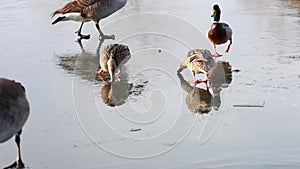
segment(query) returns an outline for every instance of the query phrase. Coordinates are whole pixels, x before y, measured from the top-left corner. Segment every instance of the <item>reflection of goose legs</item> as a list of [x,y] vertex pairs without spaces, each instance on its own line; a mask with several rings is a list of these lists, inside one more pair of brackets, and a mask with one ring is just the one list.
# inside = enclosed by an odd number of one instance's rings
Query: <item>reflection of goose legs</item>
[[15,141],[17,145],[18,151],[18,155],[17,159],[14,163],[9,166],[4,168],[4,169],[8,169],[17,168],[15,169],[25,168],[25,166],[23,162],[21,157],[20,142],[20,136],[22,132],[22,130],[21,130],[16,134],[15,139]]
[[[101,39],[99,42],[96,52],[97,55],[99,55],[100,50],[103,43],[105,39]],[[82,39],[78,39],[76,42],[78,43],[83,53],[84,51],[85,53],[85,50],[82,44],[82,40],[81,42]]]

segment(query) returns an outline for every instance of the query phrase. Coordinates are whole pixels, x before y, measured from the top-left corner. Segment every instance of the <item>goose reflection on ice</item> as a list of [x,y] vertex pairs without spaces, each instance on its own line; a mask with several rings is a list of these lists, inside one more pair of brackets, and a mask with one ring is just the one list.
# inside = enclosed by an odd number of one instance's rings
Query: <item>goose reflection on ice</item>
[[212,89],[212,94],[210,91],[208,87],[204,88],[200,88],[190,84],[188,81],[186,81],[180,73],[177,74],[179,79],[180,79],[180,83],[183,90],[187,92],[186,100],[186,104],[188,108],[191,112],[196,113],[204,114],[208,113],[213,109],[218,110],[221,105],[221,100],[220,93],[222,89],[223,88],[228,87],[232,80],[232,73],[230,64],[227,62],[220,61],[215,64],[213,68],[210,72],[209,81],[210,88]]
[[104,41],[100,41],[97,48],[95,53],[90,52],[86,51],[85,50],[81,43],[81,41],[78,41],[79,45],[81,49],[81,53],[76,54],[72,54],[56,55],[58,59],[58,63],[57,65],[59,66],[68,73],[73,74],[80,77],[85,80],[91,81],[95,81],[96,73],[99,67],[99,56],[101,46]]

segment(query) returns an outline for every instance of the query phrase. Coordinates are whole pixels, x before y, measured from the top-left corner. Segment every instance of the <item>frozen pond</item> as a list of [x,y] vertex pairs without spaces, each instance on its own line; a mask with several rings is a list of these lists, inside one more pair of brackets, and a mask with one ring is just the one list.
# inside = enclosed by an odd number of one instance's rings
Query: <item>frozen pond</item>
[[[0,28],[2,35],[0,43],[0,76],[17,80],[25,85],[31,108],[31,114],[23,130],[22,139],[22,151],[23,161],[32,168],[81,169],[141,169],[184,169],[265,169],[300,168],[300,70],[300,0],[275,0],[257,1],[233,0],[208,2],[190,1],[129,0],[124,8],[101,22],[102,29],[107,34],[114,34],[116,39],[99,42],[97,31],[93,23],[86,23],[83,28],[83,34],[91,33],[91,39],[77,43],[75,33],[80,23],[64,22],[51,26],[51,13],[68,0],[39,1],[35,0],[1,0],[0,5]],[[214,2],[218,2],[222,10],[222,20],[230,24],[234,31],[231,51],[218,59],[211,75],[211,82],[208,91],[203,84],[198,85],[195,91],[190,83],[193,77],[187,69],[177,76],[176,71],[188,50],[197,48],[213,50],[212,44],[206,39],[206,33],[212,21],[210,15]],[[122,43],[129,46],[132,56],[124,68],[120,81],[106,85],[95,75],[99,67],[98,60],[101,49],[109,43]],[[16,158],[16,148],[13,139],[0,145],[0,168],[9,164]],[[227,45],[220,45],[217,50],[223,54]]]

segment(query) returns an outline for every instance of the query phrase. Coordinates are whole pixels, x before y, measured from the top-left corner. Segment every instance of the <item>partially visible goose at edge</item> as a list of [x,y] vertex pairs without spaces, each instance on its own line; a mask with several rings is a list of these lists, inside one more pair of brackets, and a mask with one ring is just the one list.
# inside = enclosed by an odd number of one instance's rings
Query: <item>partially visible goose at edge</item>
[[219,54],[216,49],[216,45],[224,44],[229,40],[230,42],[226,50],[226,53],[228,53],[230,49],[230,47],[232,43],[232,36],[233,32],[229,25],[227,23],[219,22],[220,21],[221,11],[218,5],[216,3],[213,7],[213,11],[211,15],[214,19],[214,21],[208,31],[207,35],[209,40],[213,43],[214,47],[214,56],[219,57],[223,55],[221,54]]
[[[121,44],[110,44],[103,49],[101,53],[99,63],[100,61],[100,68],[98,72],[97,73],[103,81],[107,81],[104,75],[105,72],[108,72],[110,75],[110,81],[114,81],[115,80],[115,76],[118,77],[121,75],[121,69],[124,64],[130,59],[131,55],[128,46]],[[120,71],[117,73],[116,75],[116,71]]]
[[80,39],[89,39],[91,35],[82,35],[81,33],[82,27],[85,22],[94,21],[96,27],[100,35],[99,34],[99,39],[115,39],[114,35],[108,36],[104,34],[101,30],[99,25],[99,21],[104,18],[105,18],[114,13],[126,5],[127,0],[74,0],[57,9],[59,10],[54,11],[52,17],[53,17],[57,14],[63,14],[51,23],[54,24],[58,23],[56,22],[73,20],[74,21],[81,22],[81,24],[79,28],[76,32]]
[[22,161],[21,157],[20,144],[20,137],[22,130],[23,126],[25,123],[29,115],[29,104],[26,98],[25,92],[25,88],[21,84],[14,81],[3,78],[0,78],[0,144],[8,140],[15,135],[15,141],[17,145],[18,151],[18,156],[16,162],[9,166],[4,169],[15,168],[22,168],[26,167]]
[[[203,49],[193,49],[188,52],[186,56],[182,61],[179,68],[178,67],[177,73],[179,73],[185,69],[186,68],[188,68],[192,73],[194,78],[194,82],[196,83],[200,83],[204,82],[207,83],[209,74],[208,74],[211,69],[212,69],[214,65],[214,61],[213,56],[210,52],[209,50]],[[206,74],[206,78],[197,80],[196,78],[196,74],[202,74],[200,73]]]

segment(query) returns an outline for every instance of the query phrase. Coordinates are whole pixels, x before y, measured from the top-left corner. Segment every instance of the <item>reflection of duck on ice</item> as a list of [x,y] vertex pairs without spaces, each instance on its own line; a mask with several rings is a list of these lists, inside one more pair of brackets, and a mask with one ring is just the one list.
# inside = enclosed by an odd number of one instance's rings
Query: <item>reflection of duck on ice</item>
[[[190,85],[183,77],[180,73],[178,70],[178,77],[179,77],[182,89],[186,91],[188,94],[186,98],[186,103],[189,110],[195,113],[201,113],[199,114],[209,113],[213,106],[216,111],[220,107],[221,103],[220,93],[222,88],[226,87],[231,83],[232,79],[232,74],[231,67],[228,62],[220,61],[213,64],[210,62],[204,62],[207,66],[205,67],[210,67],[211,63],[213,65],[210,70],[206,70],[207,74],[209,74],[208,79],[209,85],[212,90],[213,96],[207,86],[206,89],[196,87],[196,85]],[[193,67],[189,66],[191,61],[188,56],[183,60],[180,69],[185,63],[190,63],[185,66],[193,72]],[[202,55],[206,60],[210,60],[211,55],[209,51],[209,53],[205,53],[206,50],[201,50]]]
[[231,66],[228,62],[222,61],[218,61],[212,70],[210,76],[210,85],[213,92],[214,97],[213,102],[214,107],[217,111],[220,106],[221,104],[221,99],[220,95],[222,88],[227,88],[232,81],[232,71]]
[[96,52],[92,52],[86,51],[81,42],[82,41],[78,41],[79,47],[80,45],[81,52],[74,54],[67,53],[62,55],[55,55],[58,59],[58,66],[59,66],[68,73],[73,74],[81,78],[91,82],[95,81],[96,76],[95,73],[99,67],[99,62],[100,50],[102,45],[104,41],[99,41],[98,45],[96,49]]
[[126,78],[123,78],[123,79],[119,81],[109,82],[104,85],[101,90],[101,96],[103,103],[111,107],[120,106],[126,103],[126,99],[127,100],[129,96],[134,95],[132,96],[137,96],[141,94],[144,90],[146,84],[147,86],[148,81],[143,82],[142,84],[138,84],[134,85],[134,84],[128,82]]
[[180,78],[180,83],[183,90],[185,90],[188,94],[186,97],[186,104],[189,110],[195,113],[201,113],[199,114],[209,113],[211,110],[212,104],[211,106],[212,100],[212,96],[208,89],[209,88],[205,89],[195,87],[189,84],[190,83],[186,81],[180,73],[177,73],[179,80]]
[[107,83],[102,87],[101,91],[101,95],[103,102],[109,106],[113,107],[115,106],[119,106],[125,103],[126,101],[126,100],[130,94],[130,92],[133,86],[132,84],[127,83],[127,81],[114,81],[116,82]]

